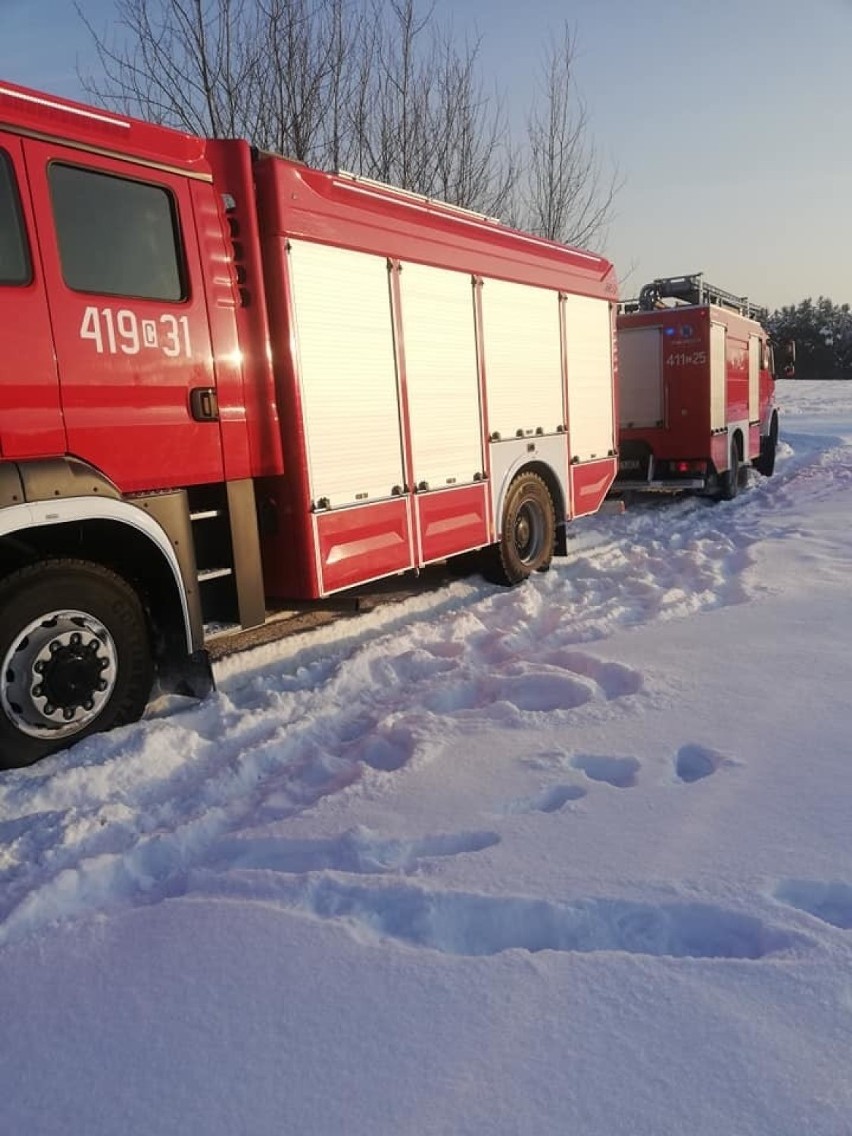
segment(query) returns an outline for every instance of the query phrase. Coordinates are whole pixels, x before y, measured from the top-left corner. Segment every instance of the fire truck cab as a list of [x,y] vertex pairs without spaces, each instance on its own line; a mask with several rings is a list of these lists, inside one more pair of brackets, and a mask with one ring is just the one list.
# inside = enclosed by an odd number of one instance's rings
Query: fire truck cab
[[774,353],[765,326],[767,312],[742,298],[704,282],[702,273],[654,280],[642,289],[638,300],[622,303],[618,317],[619,469],[613,491],[698,491],[729,500],[737,494],[746,467],[750,465],[766,476],[773,474],[778,434],[778,411],[774,404]]

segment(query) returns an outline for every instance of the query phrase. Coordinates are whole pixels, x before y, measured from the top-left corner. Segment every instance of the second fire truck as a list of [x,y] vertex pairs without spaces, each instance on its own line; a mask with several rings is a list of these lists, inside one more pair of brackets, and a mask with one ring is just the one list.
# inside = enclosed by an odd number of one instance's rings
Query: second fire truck
[[773,350],[765,324],[767,312],[748,300],[706,283],[701,273],[655,280],[643,288],[637,301],[623,304],[618,319],[619,433],[619,471],[614,490],[672,491],[695,490],[728,499],[737,495],[746,467],[751,466],[766,476],[773,474],[779,427],[778,411],[774,403],[774,373]]

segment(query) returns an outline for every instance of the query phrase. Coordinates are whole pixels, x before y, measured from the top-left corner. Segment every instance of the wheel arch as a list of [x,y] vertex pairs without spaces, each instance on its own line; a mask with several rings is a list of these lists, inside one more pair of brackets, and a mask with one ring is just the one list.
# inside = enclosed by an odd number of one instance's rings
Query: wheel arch
[[567,512],[565,490],[551,464],[541,460],[525,460],[521,458],[506,470],[497,500],[495,511],[495,527],[498,538],[502,533],[502,527],[506,497],[512,484],[518,476],[527,473],[534,473],[540,477],[548,489],[554,508],[557,526],[564,524]]
[[33,560],[72,555],[112,569],[138,591],[151,627],[155,656],[162,662],[176,655],[194,653],[201,645],[203,632],[191,598],[195,591],[193,581],[186,581],[174,543],[162,525],[144,509],[121,499],[85,496],[64,498],[13,505],[0,510],[0,577]]

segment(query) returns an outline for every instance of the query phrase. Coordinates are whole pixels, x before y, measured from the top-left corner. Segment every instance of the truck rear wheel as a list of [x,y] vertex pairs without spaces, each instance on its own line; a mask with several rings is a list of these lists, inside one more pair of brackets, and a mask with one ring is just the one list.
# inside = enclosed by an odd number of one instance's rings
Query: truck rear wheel
[[518,475],[510,485],[504,505],[501,540],[487,550],[482,573],[493,582],[511,586],[520,583],[535,571],[546,571],[550,565],[554,550],[556,527],[555,511],[550,494],[542,478],[530,471]]
[[98,565],[80,560],[59,559],[21,568],[0,583],[0,769],[25,766],[92,733],[136,720],[145,709],[153,682],[153,664],[145,615],[137,594],[120,576]]
[[773,414],[770,425],[769,433],[760,439],[760,452],[758,457],[754,462],[754,468],[765,477],[771,477],[774,472],[778,434],[778,417]]
[[739,489],[740,469],[739,451],[735,441],[731,446],[728,470],[721,474],[719,481],[719,497],[723,500],[731,500],[736,497]]

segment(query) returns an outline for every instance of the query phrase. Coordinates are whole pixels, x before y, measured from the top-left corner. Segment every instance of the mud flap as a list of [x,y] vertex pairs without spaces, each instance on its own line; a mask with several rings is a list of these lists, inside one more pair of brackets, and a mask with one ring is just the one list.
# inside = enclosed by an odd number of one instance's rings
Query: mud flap
[[201,700],[215,689],[215,684],[209,655],[206,650],[202,649],[175,660],[170,660],[169,664],[161,670],[158,676],[159,687],[162,691]]

